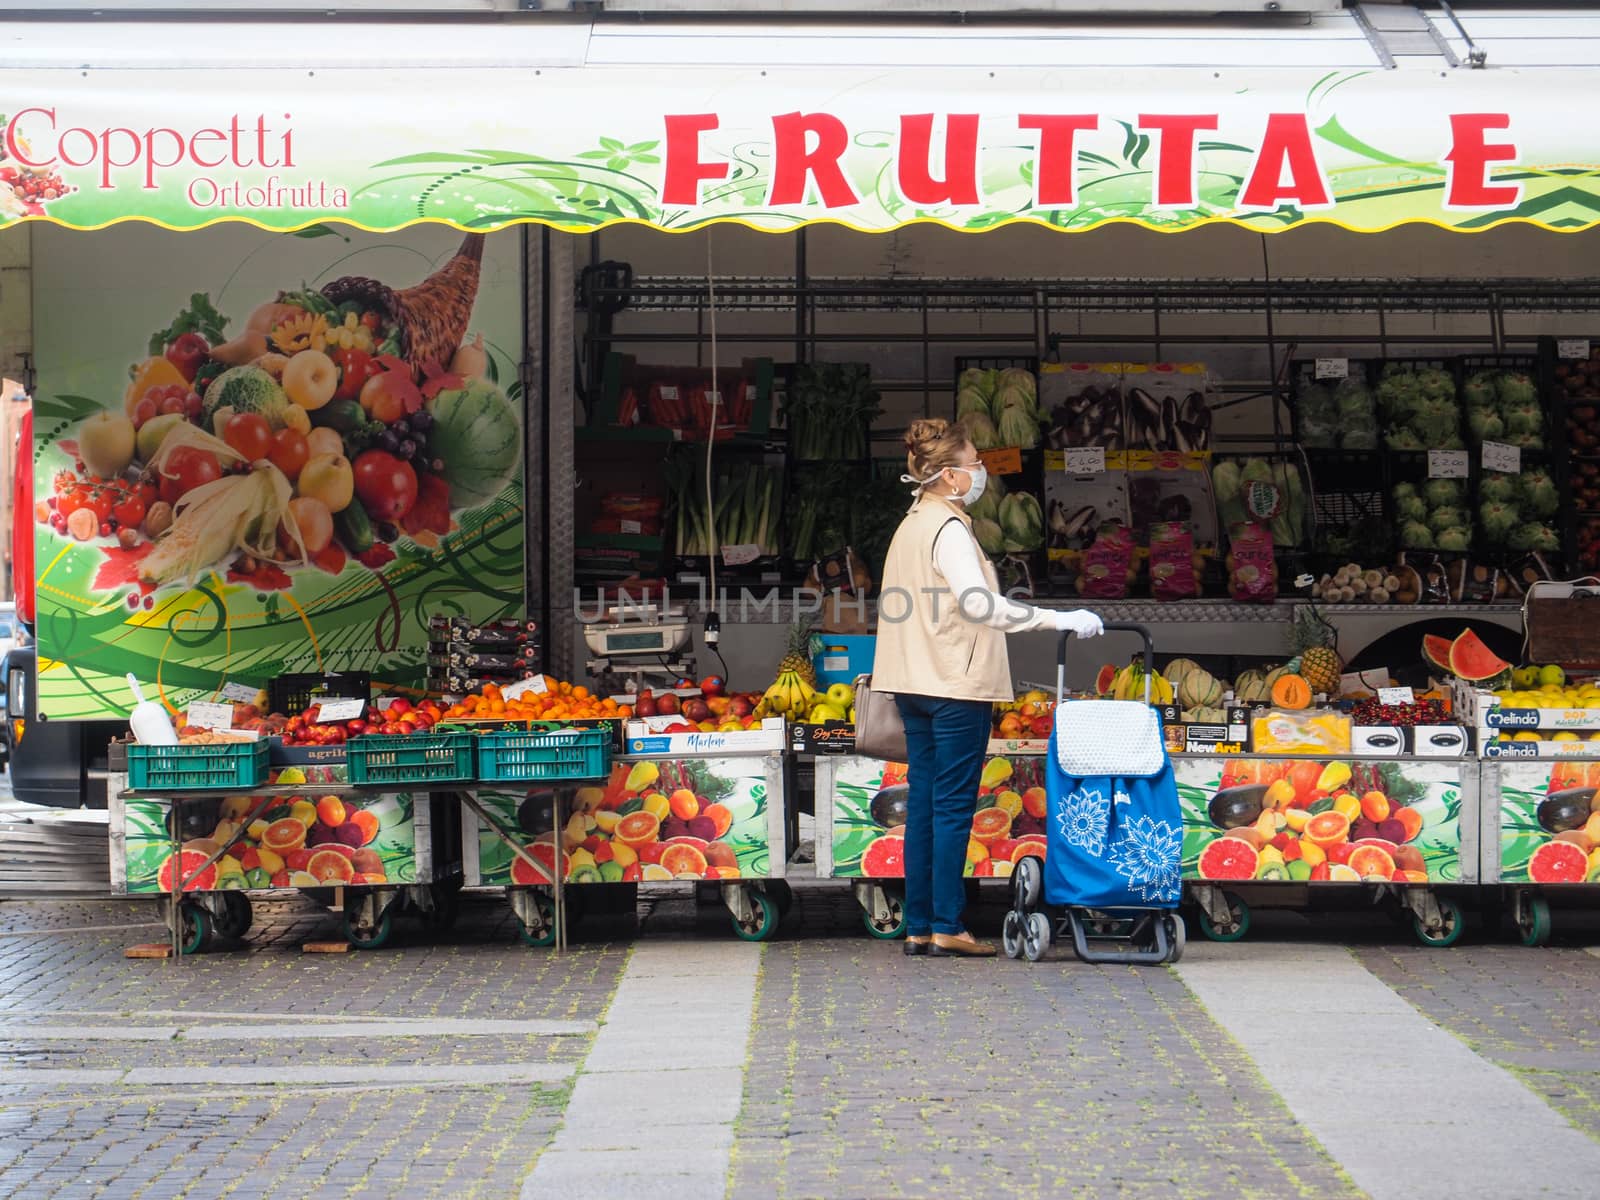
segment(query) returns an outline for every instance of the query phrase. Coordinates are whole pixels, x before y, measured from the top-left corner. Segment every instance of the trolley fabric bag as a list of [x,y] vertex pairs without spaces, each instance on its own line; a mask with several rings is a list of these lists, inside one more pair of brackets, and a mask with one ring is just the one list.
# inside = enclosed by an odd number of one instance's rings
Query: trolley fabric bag
[[1043,890],[1046,905],[1102,909],[1175,909],[1181,897],[1182,820],[1176,785],[1156,710],[1140,702],[1083,700],[1058,703],[1046,767],[1048,805]]

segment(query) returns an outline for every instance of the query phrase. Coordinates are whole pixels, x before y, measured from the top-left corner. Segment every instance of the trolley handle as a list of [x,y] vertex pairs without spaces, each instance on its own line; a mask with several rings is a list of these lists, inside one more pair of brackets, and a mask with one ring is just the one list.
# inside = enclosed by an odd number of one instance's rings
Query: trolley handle
[[[1102,627],[1104,632],[1124,631],[1138,634],[1144,643],[1143,659],[1144,671],[1144,701],[1147,705],[1150,700],[1151,685],[1150,681],[1154,668],[1154,643],[1152,634],[1146,626],[1134,622],[1104,621]],[[1069,631],[1063,631],[1060,636],[1057,666],[1056,701],[1058,705],[1064,701],[1064,684],[1068,642],[1074,635]]]

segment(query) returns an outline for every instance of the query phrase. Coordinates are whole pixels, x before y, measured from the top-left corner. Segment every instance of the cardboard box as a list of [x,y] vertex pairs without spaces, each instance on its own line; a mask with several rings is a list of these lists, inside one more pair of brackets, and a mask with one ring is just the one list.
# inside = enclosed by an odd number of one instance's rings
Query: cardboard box
[[1406,737],[1407,753],[1414,757],[1429,758],[1462,758],[1474,753],[1475,741],[1473,731],[1463,725],[1418,725],[1402,730]]
[[1482,756],[1489,759],[1504,760],[1531,759],[1600,759],[1600,742],[1554,742],[1550,741],[1502,743],[1488,740],[1482,747]]
[[789,726],[791,748],[797,753],[817,753],[846,754],[855,752],[855,725],[850,721],[827,721],[819,724],[795,723]]
[[657,717],[627,722],[624,750],[628,756],[648,757],[781,752],[786,746],[786,723],[782,717],[765,718],[758,729],[723,732],[704,732],[665,734],[652,729],[652,722],[659,726],[675,723],[682,719],[674,717],[664,718]]
[[1048,739],[999,738],[991,736],[987,746],[988,757],[1033,756],[1042,756],[1048,753],[1050,744]]
[[825,631],[813,635],[810,644],[818,691],[837,683],[853,684],[858,676],[872,673],[876,641],[876,635],[850,634]]

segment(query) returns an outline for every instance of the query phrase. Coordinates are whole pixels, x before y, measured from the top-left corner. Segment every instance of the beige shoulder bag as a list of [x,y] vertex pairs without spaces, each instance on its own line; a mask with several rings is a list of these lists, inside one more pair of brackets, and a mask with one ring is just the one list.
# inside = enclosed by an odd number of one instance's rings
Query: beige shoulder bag
[[872,689],[870,675],[862,675],[855,681],[855,702],[856,718],[855,749],[860,755],[894,762],[905,762],[908,754],[904,726],[893,695]]

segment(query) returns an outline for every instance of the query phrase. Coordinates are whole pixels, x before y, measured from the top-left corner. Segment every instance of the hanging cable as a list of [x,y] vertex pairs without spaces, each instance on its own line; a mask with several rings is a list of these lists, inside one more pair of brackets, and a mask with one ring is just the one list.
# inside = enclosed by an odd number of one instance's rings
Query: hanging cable
[[709,606],[705,615],[703,636],[706,645],[717,657],[726,680],[727,669],[719,650],[720,620],[717,608],[716,561],[721,546],[715,518],[712,461],[715,433],[718,427],[721,403],[718,372],[717,314],[712,245],[713,229],[706,229],[706,263],[711,379],[708,397],[709,418],[706,433],[705,476],[705,497],[707,522],[710,527]]

